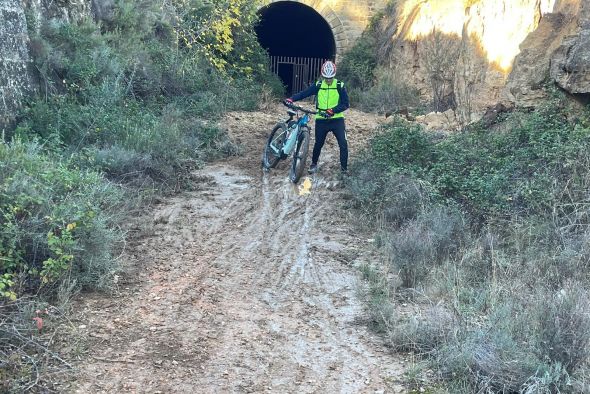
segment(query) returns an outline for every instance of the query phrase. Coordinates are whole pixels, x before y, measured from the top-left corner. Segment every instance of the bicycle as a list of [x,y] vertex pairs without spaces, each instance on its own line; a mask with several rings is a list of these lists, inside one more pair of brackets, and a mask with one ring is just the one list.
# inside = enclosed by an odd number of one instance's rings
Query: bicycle
[[[262,165],[265,170],[269,170],[276,167],[279,161],[286,159],[292,152],[293,154],[289,178],[293,183],[297,183],[303,174],[309,150],[310,132],[309,122],[311,115],[318,113],[292,104],[283,103],[288,109],[287,113],[290,117],[286,120],[278,123],[274,126],[263,151]],[[299,115],[301,111],[304,115]]]

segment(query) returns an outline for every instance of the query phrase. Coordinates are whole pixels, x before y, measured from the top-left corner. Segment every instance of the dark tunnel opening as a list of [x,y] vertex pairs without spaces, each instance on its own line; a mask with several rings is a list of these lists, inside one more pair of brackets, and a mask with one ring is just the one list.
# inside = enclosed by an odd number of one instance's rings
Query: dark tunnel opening
[[289,95],[306,87],[318,78],[321,65],[324,60],[336,58],[336,43],[330,26],[322,16],[311,7],[297,2],[285,1],[279,1],[264,7],[259,11],[260,19],[256,32],[261,46],[267,50],[271,59],[271,70],[279,76],[283,82]]

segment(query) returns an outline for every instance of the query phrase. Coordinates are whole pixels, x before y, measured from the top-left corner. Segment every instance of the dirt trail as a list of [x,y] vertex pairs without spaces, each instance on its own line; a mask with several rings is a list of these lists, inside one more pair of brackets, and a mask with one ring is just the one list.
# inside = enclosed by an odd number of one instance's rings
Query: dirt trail
[[[133,237],[125,256],[131,271],[120,280],[118,293],[114,298],[88,297],[81,301],[76,319],[81,335],[87,336],[90,344],[72,392],[163,392],[209,393],[226,392],[359,393],[404,392],[399,384],[402,368],[364,325],[362,307],[356,297],[357,273],[353,265],[366,257],[367,241],[353,233],[340,213],[341,190],[337,182],[337,147],[332,136],[324,149],[322,161],[328,163],[314,179],[311,195],[300,196],[297,188],[288,181],[286,163],[267,175],[259,171],[260,151],[267,131],[282,114],[282,109],[275,108],[261,113],[235,113],[228,116],[225,123],[231,133],[245,148],[244,155],[206,168],[198,173],[200,183],[198,190],[169,200],[141,219],[143,236]],[[376,124],[376,119],[351,111],[348,122],[353,153]]]

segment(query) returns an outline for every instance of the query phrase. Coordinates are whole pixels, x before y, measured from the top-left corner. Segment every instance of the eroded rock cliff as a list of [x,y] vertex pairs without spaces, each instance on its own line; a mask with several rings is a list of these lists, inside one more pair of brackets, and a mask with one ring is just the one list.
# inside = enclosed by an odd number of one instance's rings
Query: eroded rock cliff
[[515,60],[513,69],[509,77],[505,91],[507,99],[519,105],[526,106],[534,106],[546,96],[544,85],[553,83],[568,92],[575,95],[585,95],[590,93],[590,3],[582,0],[563,0],[557,2],[552,12],[544,16],[535,30],[527,36],[520,46],[521,51]]
[[[458,117],[464,123],[480,117],[488,106],[501,102],[523,106],[536,106],[546,95],[544,86],[555,84],[573,95],[590,94],[590,2],[583,0],[405,0],[399,6],[395,17],[396,33],[389,44],[390,65],[396,75],[405,77],[411,85],[417,85],[424,96],[434,100],[441,99],[439,110],[454,106]],[[444,92],[437,92],[443,85]]]
[[572,26],[571,31],[566,31],[566,36],[557,50],[552,53],[550,75],[562,88],[573,94],[590,94],[590,2],[584,1],[578,4],[578,8],[572,7],[574,11],[567,14],[572,18]]

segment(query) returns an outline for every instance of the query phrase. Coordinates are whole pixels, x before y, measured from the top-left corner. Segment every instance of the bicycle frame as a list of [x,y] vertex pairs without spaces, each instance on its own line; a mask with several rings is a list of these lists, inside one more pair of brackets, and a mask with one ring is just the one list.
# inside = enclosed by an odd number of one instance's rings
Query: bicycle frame
[[[297,138],[302,127],[307,126],[310,120],[309,114],[305,113],[301,117],[298,112],[293,111],[288,114],[290,114],[290,118],[284,122],[285,126],[285,132],[288,134],[287,139],[280,149],[273,145],[275,144],[270,144],[271,149],[278,155],[282,157],[285,157],[291,154],[296,145]],[[292,121],[294,117],[298,117],[296,123],[290,126],[288,126]]]
[[285,102],[284,105],[289,108],[288,112],[289,118],[275,125],[268,139],[263,152],[262,163],[263,169],[267,171],[275,167],[281,161],[292,155],[292,163],[289,178],[293,183],[297,183],[304,171],[305,164],[309,150],[310,132],[309,122],[311,118],[310,115],[316,114],[317,112]]
[[[307,126],[310,117],[306,114],[302,115],[304,116],[299,117],[297,123],[290,128],[291,133],[288,137],[287,141],[283,147],[283,153],[286,155],[290,155],[295,147],[298,136],[300,131],[302,127]],[[290,121],[286,123],[289,124]]]

